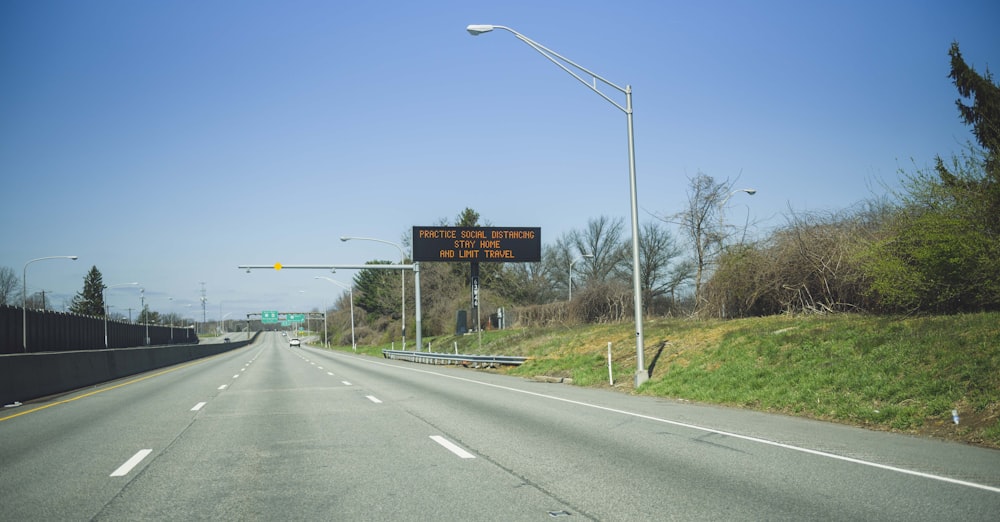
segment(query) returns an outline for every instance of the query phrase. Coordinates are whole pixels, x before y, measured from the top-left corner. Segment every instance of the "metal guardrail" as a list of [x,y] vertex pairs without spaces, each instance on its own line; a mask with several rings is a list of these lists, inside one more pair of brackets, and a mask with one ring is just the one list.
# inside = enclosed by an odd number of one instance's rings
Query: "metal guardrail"
[[426,364],[458,364],[475,367],[495,367],[499,365],[510,365],[519,366],[526,361],[527,357],[492,355],[472,355],[406,351],[396,350],[382,350],[383,358],[401,360]]

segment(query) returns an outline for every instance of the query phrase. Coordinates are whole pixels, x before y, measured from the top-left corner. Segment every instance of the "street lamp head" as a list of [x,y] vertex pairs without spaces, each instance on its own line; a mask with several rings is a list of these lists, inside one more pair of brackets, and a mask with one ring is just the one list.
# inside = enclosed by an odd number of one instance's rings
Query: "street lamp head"
[[351,238],[345,236],[341,236],[340,239],[343,242],[345,242],[351,239]]
[[78,256],[74,256],[76,255],[73,256],[69,256],[70,259],[75,261],[76,260],[78,259]]
[[743,191],[747,193],[749,195],[753,195],[758,191],[755,189],[744,189]]
[[471,35],[475,36],[484,33],[493,31],[494,27],[493,25],[467,25],[467,30]]

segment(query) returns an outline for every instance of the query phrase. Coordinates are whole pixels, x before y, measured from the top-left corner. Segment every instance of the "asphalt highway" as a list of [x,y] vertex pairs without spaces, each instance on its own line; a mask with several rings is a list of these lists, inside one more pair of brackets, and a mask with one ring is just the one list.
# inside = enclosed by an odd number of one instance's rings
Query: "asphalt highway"
[[907,520],[1000,520],[1000,451],[806,420],[520,379],[455,367],[427,366],[303,347],[291,349],[278,333],[265,333],[252,345],[223,354],[0,411],[0,520]]

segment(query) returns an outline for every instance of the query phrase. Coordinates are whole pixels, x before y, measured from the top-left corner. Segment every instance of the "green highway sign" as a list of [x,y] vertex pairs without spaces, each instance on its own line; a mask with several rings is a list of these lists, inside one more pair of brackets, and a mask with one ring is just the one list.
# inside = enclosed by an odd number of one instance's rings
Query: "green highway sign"
[[274,323],[278,323],[278,311],[274,310],[266,310],[261,312],[261,322],[267,324]]
[[283,326],[290,326],[291,324],[291,322],[286,320],[287,321],[281,321],[280,325]]
[[305,314],[286,314],[286,318],[289,322],[296,323],[301,323],[305,322]]

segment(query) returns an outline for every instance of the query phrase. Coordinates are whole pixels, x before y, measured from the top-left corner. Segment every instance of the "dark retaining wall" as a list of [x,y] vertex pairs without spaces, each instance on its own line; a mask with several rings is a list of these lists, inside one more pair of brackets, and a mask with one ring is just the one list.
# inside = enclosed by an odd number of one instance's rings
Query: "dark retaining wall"
[[[157,346],[171,344],[189,344],[198,342],[198,337],[191,327],[147,325],[115,320],[105,321],[103,317],[96,317],[44,310],[25,310],[20,307],[0,305],[0,354],[16,354],[61,351],[97,350],[143,346]],[[27,325],[27,340],[24,328],[25,321]],[[27,341],[27,351],[23,345]]]
[[252,340],[225,343],[177,345],[99,350],[0,355],[0,405],[6,405],[18,401],[22,403],[34,399],[111,381],[116,379],[221,353],[248,345],[256,339],[256,334]]

